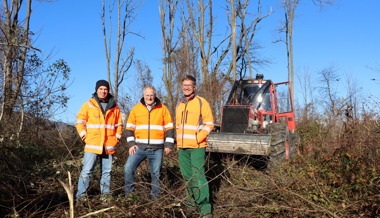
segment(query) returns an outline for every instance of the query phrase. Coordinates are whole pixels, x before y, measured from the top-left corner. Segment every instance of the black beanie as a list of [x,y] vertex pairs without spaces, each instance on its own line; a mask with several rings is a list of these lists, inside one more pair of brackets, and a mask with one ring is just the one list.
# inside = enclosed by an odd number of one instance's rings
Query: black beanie
[[104,86],[107,87],[108,91],[109,89],[109,83],[105,80],[99,80],[96,82],[95,93],[97,91],[100,86]]

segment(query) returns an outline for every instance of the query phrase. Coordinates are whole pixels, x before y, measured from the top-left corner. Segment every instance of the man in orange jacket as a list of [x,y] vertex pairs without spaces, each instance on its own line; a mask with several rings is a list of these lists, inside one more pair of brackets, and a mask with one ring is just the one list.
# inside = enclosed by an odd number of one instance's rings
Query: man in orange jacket
[[195,93],[196,87],[196,80],[192,75],[187,75],[182,81],[182,90],[184,95],[177,106],[176,111],[176,132],[179,164],[182,175],[187,183],[187,192],[189,203],[197,208],[202,217],[212,217],[212,210],[210,202],[208,181],[205,176],[205,169],[204,165],[205,157],[205,148],[207,145],[206,139],[214,126],[213,115],[209,104],[206,100]]
[[152,185],[151,192],[152,199],[157,199],[160,194],[160,174],[163,158],[163,152],[167,155],[171,153],[174,145],[174,131],[172,118],[167,107],[161,103],[160,99],[156,97],[156,92],[153,86],[144,87],[143,96],[138,104],[134,106],[129,115],[126,127],[126,134],[129,150],[129,155],[124,168],[125,192],[128,199],[133,200],[133,193],[135,189],[134,184],[134,174],[138,166],[144,159],[148,160],[151,176],[151,181]]
[[111,197],[110,186],[111,175],[113,155],[115,154],[117,146],[120,140],[122,132],[122,117],[120,109],[117,104],[115,99],[109,92],[109,83],[103,79],[96,82],[95,92],[90,100],[83,104],[77,116],[76,128],[85,145],[84,150],[84,162],[78,182],[78,190],[76,194],[76,197],[78,201],[84,200],[90,182],[90,178],[96,164],[97,159],[100,159],[101,171],[100,187],[101,195],[101,199],[107,200]]

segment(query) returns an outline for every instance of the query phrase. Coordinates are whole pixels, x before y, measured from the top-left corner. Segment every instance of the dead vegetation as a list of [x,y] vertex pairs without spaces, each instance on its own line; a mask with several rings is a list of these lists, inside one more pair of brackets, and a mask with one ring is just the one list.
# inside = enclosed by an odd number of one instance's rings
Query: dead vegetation
[[[308,120],[298,123],[298,133],[301,137],[300,154],[289,161],[277,164],[269,171],[257,169],[257,164],[252,164],[253,157],[210,154],[207,159],[208,177],[210,184],[215,217],[378,217],[380,212],[380,124],[375,116],[364,116],[360,119],[345,119],[342,123],[341,127],[332,132],[329,124],[314,120]],[[0,217],[70,217],[69,199],[63,185],[70,186],[68,171],[71,175],[71,188],[75,193],[77,178],[81,169],[82,145],[71,126],[58,128],[51,126],[40,131],[43,135],[37,142],[31,138],[17,146],[3,145],[1,149],[0,168]],[[125,200],[123,193],[123,169],[127,155],[127,149],[121,145],[114,164],[112,181],[113,201],[105,203],[99,199],[99,169],[95,169],[89,191],[90,199],[83,204],[74,206],[72,213],[74,217],[198,217],[197,211],[185,206],[184,183],[179,171],[176,154],[165,158],[162,176],[162,197],[154,202],[150,200],[149,192],[150,188],[148,167],[146,163],[139,167],[136,174],[137,196],[133,202]]]

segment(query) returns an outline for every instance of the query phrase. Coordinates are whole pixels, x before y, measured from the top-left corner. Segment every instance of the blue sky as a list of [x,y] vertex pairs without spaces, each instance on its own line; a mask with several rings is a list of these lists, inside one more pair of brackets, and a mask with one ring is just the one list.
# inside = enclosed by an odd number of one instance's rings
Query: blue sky
[[[308,0],[302,0],[296,11],[294,31],[294,50],[295,72],[300,72],[306,68],[314,74],[327,67],[333,66],[337,69],[337,73],[343,76],[348,74],[357,80],[358,85],[363,87],[366,96],[370,93],[379,99],[380,75],[380,30],[378,22],[380,18],[380,1],[376,0],[352,1],[337,0],[336,5],[320,10]],[[63,58],[71,68],[73,83],[67,93],[71,98],[69,102],[67,111],[55,118],[65,122],[74,123],[76,114],[83,103],[89,99],[95,88],[95,82],[99,79],[106,79],[106,66],[101,25],[101,0],[60,0],[50,3],[34,3],[31,21],[31,30],[36,33],[35,47],[42,49],[44,55],[53,52],[53,60]],[[158,0],[145,0],[132,29],[145,37],[128,37],[127,44],[136,47],[136,58],[145,61],[151,68],[156,86],[161,84],[162,70],[161,34],[158,11]],[[261,73],[276,82],[287,81],[286,56],[284,43],[271,43],[279,37],[275,30],[283,17],[283,11],[278,7],[280,0],[266,1],[263,9],[265,14],[272,7],[274,13],[260,23],[256,36],[256,41],[265,47],[259,53],[272,60],[272,64],[261,69]],[[221,9],[225,5],[224,1],[216,1],[223,4],[213,6],[218,9],[216,21],[226,15]],[[372,68],[378,68],[377,72]]]

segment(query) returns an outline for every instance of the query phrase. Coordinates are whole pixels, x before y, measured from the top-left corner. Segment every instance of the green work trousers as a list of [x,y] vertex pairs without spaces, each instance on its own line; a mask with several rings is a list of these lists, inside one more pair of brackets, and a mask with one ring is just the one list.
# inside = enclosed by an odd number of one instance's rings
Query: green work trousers
[[205,148],[189,148],[187,149],[179,149],[178,153],[179,157],[179,162],[180,170],[183,176],[187,183],[187,191],[189,203],[195,203],[200,214],[211,214],[211,207],[209,193],[209,186],[205,174],[205,168],[204,164],[205,158]]

